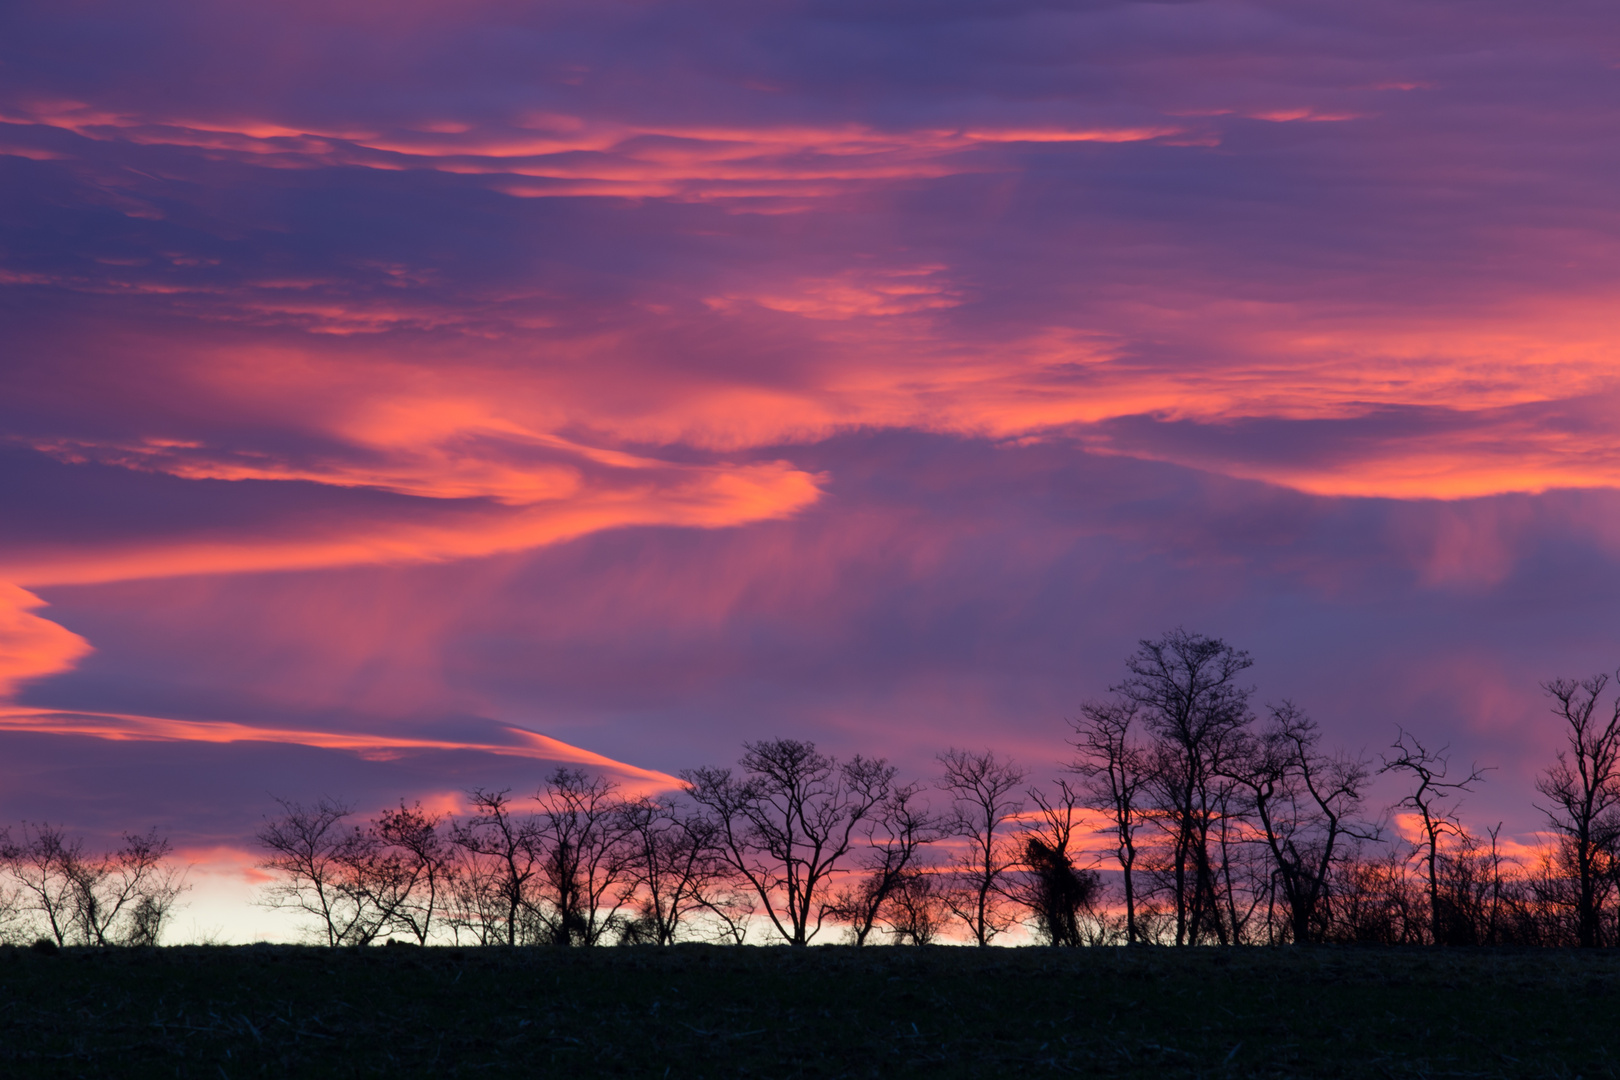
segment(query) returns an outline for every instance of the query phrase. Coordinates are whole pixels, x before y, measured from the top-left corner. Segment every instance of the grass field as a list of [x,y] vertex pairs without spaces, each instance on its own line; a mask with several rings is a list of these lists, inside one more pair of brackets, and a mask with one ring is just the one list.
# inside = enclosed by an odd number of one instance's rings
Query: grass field
[[1338,949],[1125,950],[675,947],[585,950],[402,948],[335,950],[286,946],[196,947],[145,950],[68,949],[55,954],[0,948],[0,1075],[9,1077],[492,1076],[805,1077],[1098,1075],[1115,1076],[1456,1076],[1611,1077],[1620,1075],[1620,952]]

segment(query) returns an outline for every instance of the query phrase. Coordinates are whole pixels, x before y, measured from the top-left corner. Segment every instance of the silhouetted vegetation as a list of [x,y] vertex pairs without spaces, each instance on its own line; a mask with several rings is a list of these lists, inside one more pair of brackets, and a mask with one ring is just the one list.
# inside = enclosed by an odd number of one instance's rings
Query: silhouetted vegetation
[[[1406,784],[1390,807],[1366,807],[1373,762],[1322,744],[1322,732],[1297,702],[1253,706],[1249,655],[1223,641],[1179,630],[1139,645],[1108,697],[1081,705],[1063,778],[1028,786],[1028,768],[991,750],[947,749],[934,776],[903,780],[888,761],[857,756],[843,762],[798,739],[747,742],[736,767],[687,770],[681,791],[629,796],[608,778],[558,767],[534,794],[472,789],[461,814],[437,814],[403,803],[366,820],[338,799],[283,803],[257,834],[272,881],[261,902],[300,915],[308,941],[335,947],[394,943],[522,946],[672,945],[680,942],[895,945],[1037,941],[1051,946],[1299,944],[1606,946],[1620,943],[1620,697],[1605,704],[1606,676],[1544,684],[1568,743],[1536,783],[1550,831],[1539,848],[1503,847],[1499,828],[1470,829],[1461,808],[1488,770],[1453,770],[1448,750],[1399,729],[1376,770]],[[0,941],[104,946],[157,944],[184,887],[159,834],[128,835],[114,852],[93,853],[55,827],[27,825],[0,836]]]
[[110,852],[89,852],[83,842],[48,824],[24,824],[16,833],[0,832],[0,940],[15,942],[37,940],[59,946],[155,945],[158,941],[184,887],[181,873],[167,862],[169,843],[154,831],[145,835],[127,834],[119,848]]
[[962,845],[946,867],[946,884],[940,894],[946,907],[966,928],[975,944],[985,947],[1015,924],[1019,913],[1011,881],[1019,866],[1020,844],[1011,834],[1024,802],[1017,791],[1027,772],[1010,761],[999,760],[992,750],[975,753],[953,748],[938,757],[944,772],[939,784],[950,797],[950,830]]
[[1573,916],[1576,943],[1586,947],[1616,943],[1615,926],[1610,907],[1618,885],[1617,856],[1620,852],[1620,697],[1605,720],[1596,712],[1609,677],[1602,675],[1579,682],[1562,679],[1545,684],[1544,689],[1556,701],[1556,711],[1565,723],[1568,747],[1545,772],[1536,787],[1548,804],[1542,808],[1558,837],[1544,876],[1550,888],[1543,897],[1550,905]]
[[990,750],[941,752],[937,776],[904,782],[884,759],[836,760],[802,739],[748,742],[737,766],[684,772],[682,792],[628,799],[609,780],[559,768],[532,798],[474,789],[464,818],[438,818],[406,805],[358,825],[342,803],[289,804],[263,828],[264,867],[280,875],[265,901],[306,913],[315,939],[334,946],[399,938],[420,943],[576,945],[751,941],[925,944],[950,938],[988,946],[1022,926],[1026,939],[1058,946],[1146,943],[1200,945],[1316,943],[1602,945],[1615,943],[1620,871],[1620,700],[1606,720],[1596,714],[1608,679],[1546,684],[1570,744],[1537,784],[1554,838],[1530,860],[1504,852],[1497,829],[1470,831],[1459,809],[1486,770],[1453,775],[1448,752],[1400,729],[1376,771],[1406,780],[1406,791],[1376,816],[1364,804],[1375,767],[1363,757],[1323,747],[1320,729],[1294,701],[1254,708],[1244,677],[1253,660],[1225,642],[1179,630],[1140,645],[1108,698],[1084,703],[1075,721],[1068,780],[1026,787],[1027,768]]

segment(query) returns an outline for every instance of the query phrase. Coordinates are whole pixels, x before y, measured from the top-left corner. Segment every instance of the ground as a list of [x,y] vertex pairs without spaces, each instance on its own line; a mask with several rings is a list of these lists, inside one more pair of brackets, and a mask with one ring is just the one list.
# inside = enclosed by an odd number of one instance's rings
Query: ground
[[262,945],[149,949],[0,949],[0,1074],[9,1077],[491,1076],[800,1077],[985,1077],[1050,1075],[1264,1077],[1611,1077],[1620,1075],[1620,951],[1304,949],[773,948],[690,946],[576,950],[383,947],[349,950]]

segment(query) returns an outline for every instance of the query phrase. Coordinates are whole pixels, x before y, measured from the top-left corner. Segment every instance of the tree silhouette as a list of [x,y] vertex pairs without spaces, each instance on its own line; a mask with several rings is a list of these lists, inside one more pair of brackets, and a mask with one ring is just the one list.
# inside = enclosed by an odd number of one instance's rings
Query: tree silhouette
[[1550,804],[1540,808],[1562,840],[1562,855],[1573,875],[1577,943],[1584,948],[1606,944],[1602,913],[1620,870],[1620,786],[1620,697],[1607,718],[1598,717],[1596,707],[1609,679],[1606,674],[1582,681],[1559,679],[1544,684],[1544,689],[1555,701],[1553,712],[1564,721],[1567,750],[1559,750],[1556,760],[1537,781],[1537,790]]
[[465,858],[460,877],[458,927],[469,929],[481,943],[498,942],[511,946],[533,937],[534,883],[543,870],[535,820],[514,816],[508,791],[475,790],[470,793],[473,815],[468,821],[453,823],[452,839]]
[[841,872],[858,827],[889,794],[895,772],[885,761],[856,757],[844,763],[816,751],[814,743],[787,738],[744,744],[741,779],[727,769],[698,769],[681,772],[688,796],[705,809],[716,829],[719,846],[729,866],[750,884],[774,930],[791,945],[804,946],[819,932],[829,909],[822,897],[833,877]]
[[964,842],[964,850],[952,861],[952,885],[941,895],[950,912],[967,926],[977,945],[985,946],[1015,923],[1008,877],[1023,859],[1018,845],[1007,835],[1011,821],[1024,805],[1016,793],[1027,773],[1010,760],[1001,760],[989,749],[979,753],[953,748],[937,756],[944,770],[938,785],[952,796],[951,831]]
[[410,933],[421,944],[427,944],[453,890],[454,869],[449,840],[438,830],[445,817],[424,812],[419,802],[408,808],[402,801],[398,808],[385,811],[373,826],[377,836],[393,855],[390,878],[399,897],[391,906],[392,927]]
[[1171,843],[1170,883],[1175,910],[1175,943],[1190,944],[1213,938],[1225,944],[1238,930],[1222,917],[1221,900],[1226,867],[1211,846],[1222,844],[1221,830],[1231,792],[1226,767],[1240,749],[1242,732],[1251,720],[1248,704],[1250,690],[1236,681],[1253,662],[1248,653],[1235,649],[1221,640],[1176,629],[1157,641],[1141,641],[1137,652],[1127,659],[1127,676],[1112,692],[1137,708],[1147,728],[1157,737],[1156,753],[1148,775],[1164,814],[1156,819],[1168,830]]
[[638,915],[624,925],[624,940],[631,943],[673,944],[690,918],[707,910],[729,931],[736,931],[739,914],[731,885],[734,877],[723,857],[715,824],[704,815],[687,811],[668,798],[641,797],[621,806],[626,870],[636,897]]
[[154,830],[146,834],[125,834],[123,845],[113,853],[87,853],[82,842],[49,825],[22,824],[21,838],[14,842],[8,831],[0,845],[0,859],[18,885],[18,891],[6,898],[15,911],[36,914],[56,945],[155,945],[184,888],[183,875],[168,863],[169,843]]
[[1476,764],[1465,779],[1448,781],[1449,763],[1446,746],[1432,752],[1414,735],[1398,728],[1398,738],[1392,745],[1393,755],[1386,755],[1380,772],[1403,771],[1415,781],[1416,786],[1396,803],[1418,814],[1422,832],[1415,848],[1423,866],[1428,905],[1430,941],[1438,945],[1446,941],[1439,866],[1441,838],[1447,834],[1462,835],[1462,827],[1457,815],[1457,796],[1473,790],[1473,785],[1483,780],[1483,771]]
[[376,934],[379,918],[366,902],[366,891],[352,879],[360,833],[344,823],[352,812],[349,805],[324,797],[312,805],[277,799],[284,813],[266,820],[256,839],[269,853],[258,866],[283,876],[267,888],[264,903],[273,908],[291,907],[312,916],[327,945],[366,943]]
[[1296,704],[1286,701],[1270,710],[1269,726],[1238,760],[1234,775],[1251,789],[1256,819],[1266,842],[1286,907],[1290,940],[1302,944],[1325,939],[1333,867],[1347,840],[1376,840],[1377,831],[1354,820],[1370,770],[1363,760],[1319,752],[1320,730]]
[[535,842],[544,852],[542,880],[546,883],[549,905],[537,913],[547,941],[559,945],[595,945],[620,928],[623,921],[619,914],[631,886],[625,837],[626,823],[615,785],[603,777],[593,777],[578,769],[556,768],[537,797],[542,809],[535,829]]
[[1072,722],[1076,737],[1071,743],[1077,753],[1068,767],[1087,781],[1088,807],[1106,813],[1121,875],[1127,944],[1136,944],[1143,940],[1138,918],[1136,868],[1139,852],[1137,834],[1143,822],[1143,801],[1152,776],[1153,754],[1136,740],[1140,707],[1134,700],[1090,702],[1082,706],[1080,718]]
[[924,870],[913,870],[901,876],[891,891],[881,913],[886,930],[902,945],[926,945],[935,941],[944,929],[948,913],[941,895],[938,874]]
[[928,806],[919,799],[921,784],[896,786],[874,809],[862,828],[867,843],[855,857],[864,874],[854,885],[840,891],[829,912],[849,925],[855,945],[863,945],[880,921],[895,891],[903,882],[917,874],[923,847],[939,840],[945,833],[945,823],[930,814]]

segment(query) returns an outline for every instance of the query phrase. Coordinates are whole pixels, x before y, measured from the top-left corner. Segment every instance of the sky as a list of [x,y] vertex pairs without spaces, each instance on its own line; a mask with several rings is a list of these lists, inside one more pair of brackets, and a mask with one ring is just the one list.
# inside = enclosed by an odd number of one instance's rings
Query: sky
[[1320,721],[1330,743],[1375,757],[1401,726],[1493,770],[1464,813],[1524,838],[1539,826],[1533,784],[1561,737],[1538,684],[1620,664],[1620,202],[1620,22],[1611,3],[1486,0],[683,2],[12,0],[0,21],[0,820],[50,820],[95,837],[158,826],[188,858],[247,889],[252,835],[276,799],[337,795],[368,811],[405,797],[448,808],[471,786],[529,791],[559,762],[605,771],[631,791],[666,788],[680,769],[733,760],[745,738],[806,737],[834,754],[883,754],[919,778],[947,746],[991,747],[1051,773],[1081,702],[1104,695],[1138,640],[1181,626],[1251,651],[1256,705],[1292,698]]

